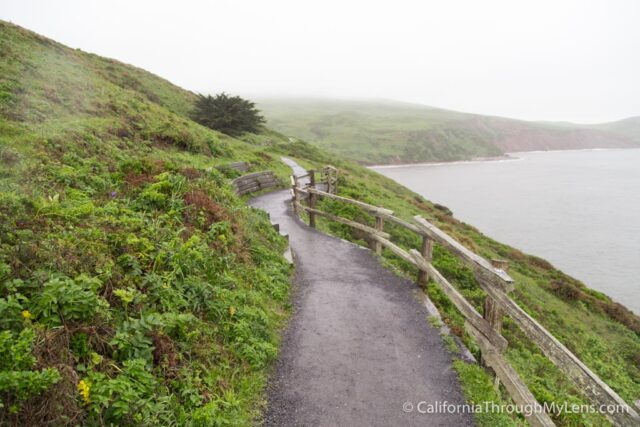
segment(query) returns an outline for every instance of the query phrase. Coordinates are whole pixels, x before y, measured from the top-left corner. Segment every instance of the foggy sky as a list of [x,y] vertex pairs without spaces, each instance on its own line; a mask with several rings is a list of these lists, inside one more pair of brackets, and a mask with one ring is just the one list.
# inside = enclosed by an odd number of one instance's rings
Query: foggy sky
[[70,1],[0,0],[0,17],[71,46],[143,67],[188,89],[201,92],[226,92],[253,97],[276,96],[309,96],[351,98],[387,98],[470,112],[537,120],[603,122],[640,114],[640,1],[537,0],[531,1],[415,1],[285,0],[171,1]]

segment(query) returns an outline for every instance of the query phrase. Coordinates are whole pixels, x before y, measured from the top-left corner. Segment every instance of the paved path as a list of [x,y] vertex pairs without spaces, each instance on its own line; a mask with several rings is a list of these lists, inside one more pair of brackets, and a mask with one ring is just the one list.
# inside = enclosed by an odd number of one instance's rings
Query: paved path
[[444,346],[438,331],[427,323],[427,311],[414,284],[398,277],[382,267],[372,252],[345,241],[315,231],[293,216],[289,206],[290,192],[286,190],[263,195],[252,200],[251,204],[270,213],[272,222],[280,225],[281,233],[289,235],[296,264],[294,314],[284,335],[281,353],[268,388],[268,405],[264,426],[473,426],[472,416],[468,414],[423,414],[403,411],[403,402],[448,402],[456,404],[463,402],[459,384],[451,365],[451,358]]

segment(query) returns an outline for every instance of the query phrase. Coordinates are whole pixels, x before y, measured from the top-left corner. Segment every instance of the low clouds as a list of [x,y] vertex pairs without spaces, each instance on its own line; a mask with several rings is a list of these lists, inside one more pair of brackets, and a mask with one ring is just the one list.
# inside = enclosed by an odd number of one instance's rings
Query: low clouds
[[138,65],[192,90],[210,92],[225,91],[250,96],[313,96],[351,98],[390,98],[452,109],[535,120],[568,120],[580,122],[601,122],[640,114],[640,54],[640,25],[640,3],[633,1],[548,1],[524,2],[502,1],[340,1],[304,2],[291,0],[261,1],[60,1],[4,0],[0,16],[69,45]]

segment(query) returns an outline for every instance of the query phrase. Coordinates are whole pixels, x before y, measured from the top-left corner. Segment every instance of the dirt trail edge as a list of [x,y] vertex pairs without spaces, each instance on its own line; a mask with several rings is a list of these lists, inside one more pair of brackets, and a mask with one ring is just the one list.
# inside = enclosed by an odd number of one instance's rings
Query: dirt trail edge
[[438,330],[427,323],[427,310],[417,295],[419,291],[415,284],[400,278],[382,267],[372,252],[351,243],[321,233],[309,227],[293,215],[289,205],[290,193],[286,190],[262,195],[252,200],[250,204],[269,213],[273,223],[279,224],[281,233],[289,235],[296,266],[294,312],[283,338],[282,349],[268,387],[268,403],[264,426],[473,426],[473,415],[465,413],[421,414],[437,402],[457,405],[464,402],[458,379],[452,368],[452,358],[445,348]]

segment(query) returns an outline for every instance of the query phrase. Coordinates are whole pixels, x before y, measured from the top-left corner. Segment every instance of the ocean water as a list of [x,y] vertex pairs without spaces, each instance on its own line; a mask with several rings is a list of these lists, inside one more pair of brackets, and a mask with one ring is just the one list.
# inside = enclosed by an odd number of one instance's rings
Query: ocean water
[[514,153],[515,160],[485,161],[403,166],[387,166],[371,168],[431,200],[449,207],[457,218],[478,228],[486,235],[549,261],[556,267],[640,314],[640,149],[624,150],[596,150]]

